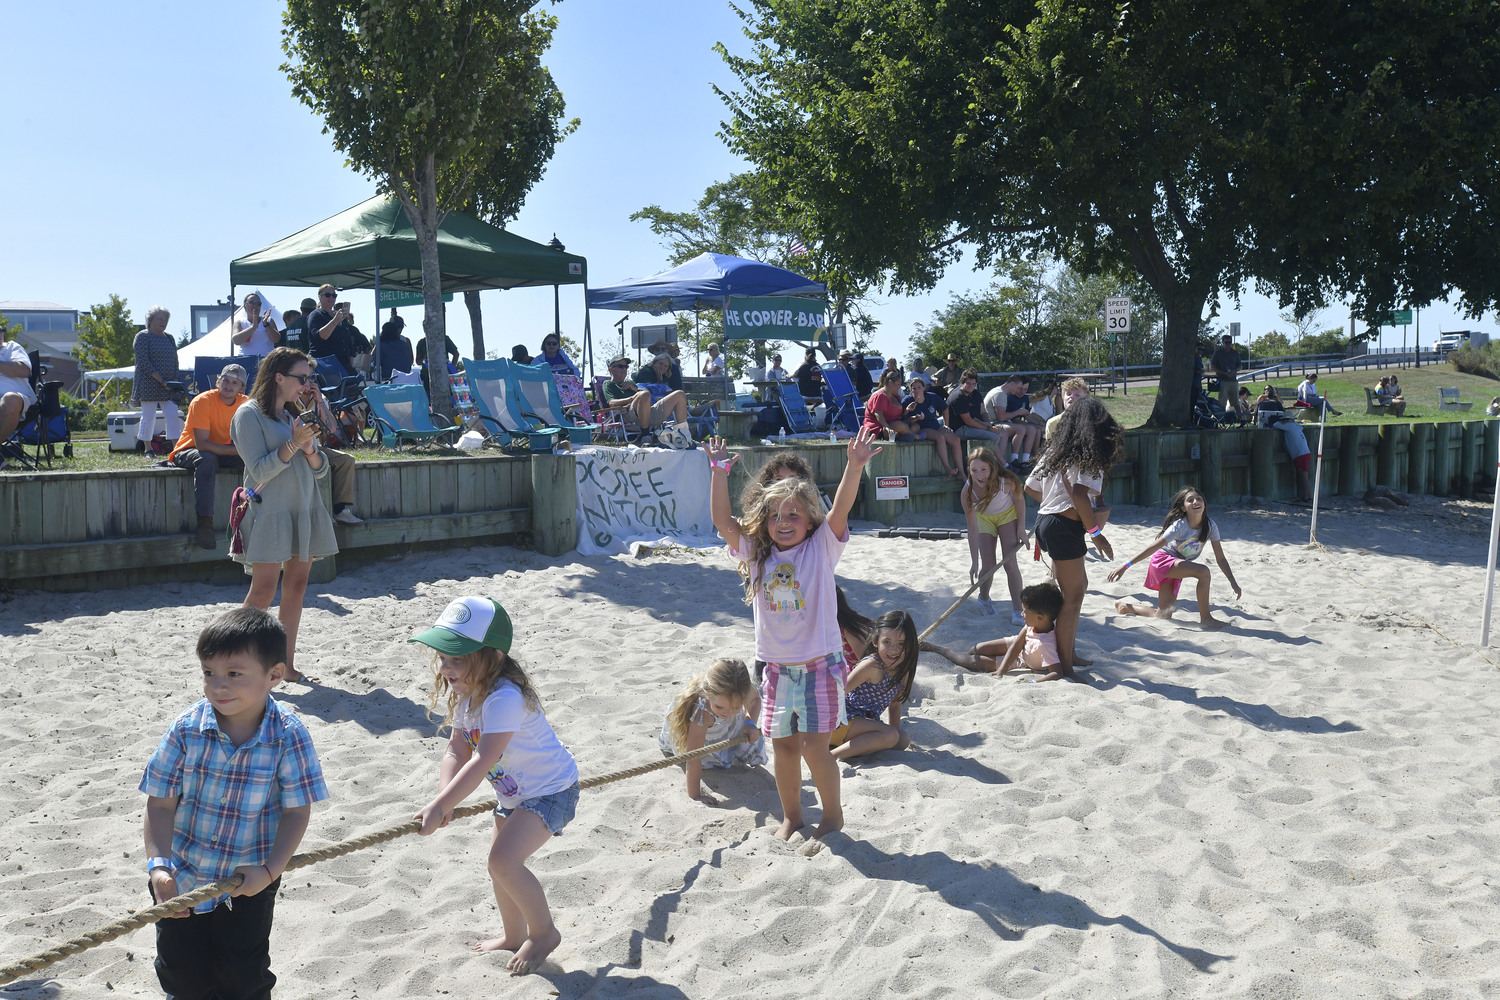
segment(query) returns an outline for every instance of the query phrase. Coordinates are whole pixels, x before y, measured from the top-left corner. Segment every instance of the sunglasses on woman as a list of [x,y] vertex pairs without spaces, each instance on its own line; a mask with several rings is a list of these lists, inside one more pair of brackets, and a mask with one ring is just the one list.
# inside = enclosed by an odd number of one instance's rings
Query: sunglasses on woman
[[310,373],[301,375],[293,373],[280,373],[289,378],[295,379],[303,386],[313,383],[316,377],[315,374]]

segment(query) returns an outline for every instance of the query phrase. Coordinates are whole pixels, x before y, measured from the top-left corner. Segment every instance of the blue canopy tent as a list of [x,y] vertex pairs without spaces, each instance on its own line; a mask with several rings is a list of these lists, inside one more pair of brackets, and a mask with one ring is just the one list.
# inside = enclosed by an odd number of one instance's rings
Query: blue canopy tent
[[586,291],[586,302],[589,309],[610,309],[659,315],[667,312],[725,308],[730,297],[785,295],[826,296],[827,285],[764,262],[709,252],[705,252],[671,269],[642,278]]

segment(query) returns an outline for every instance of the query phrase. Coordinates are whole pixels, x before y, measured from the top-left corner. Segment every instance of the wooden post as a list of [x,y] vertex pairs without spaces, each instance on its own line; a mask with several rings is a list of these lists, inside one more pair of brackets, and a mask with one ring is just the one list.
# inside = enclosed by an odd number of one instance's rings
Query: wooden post
[[1276,499],[1275,445],[1279,432],[1267,429],[1256,429],[1251,431],[1250,452],[1250,490],[1253,495],[1268,499]]
[[1160,467],[1161,433],[1156,431],[1145,431],[1137,436],[1137,452],[1135,472],[1135,498],[1138,506],[1155,506],[1161,502]]
[[910,446],[885,442],[880,453],[874,456],[863,470],[864,488],[863,517],[889,525],[895,525],[897,513],[908,505],[899,501],[876,500],[876,483],[881,476],[910,475],[906,453]]
[[1432,423],[1418,423],[1412,424],[1408,450],[1407,493],[1426,494],[1432,481],[1429,451],[1429,445],[1432,439]]
[[536,551],[548,556],[559,556],[576,548],[578,535],[576,518],[577,490],[575,459],[571,453],[554,454],[534,453],[530,458],[533,542]]
[[1492,494],[1495,482],[1494,477],[1500,462],[1500,420],[1490,419],[1483,421],[1483,453],[1480,469],[1476,479],[1476,492],[1481,495]]
[[1340,435],[1338,442],[1338,462],[1337,495],[1355,495],[1364,492],[1360,482],[1358,458],[1361,427],[1356,426],[1344,426],[1337,429]]
[[1222,440],[1220,431],[1207,431],[1200,434],[1200,489],[1206,502],[1210,504],[1216,504],[1222,501],[1223,491],[1222,487],[1223,469]]
[[1376,460],[1375,483],[1393,488],[1399,488],[1397,477],[1398,466],[1397,459],[1397,441],[1398,433],[1405,425],[1388,424],[1375,427],[1378,434]]
[[1445,496],[1452,494],[1451,430],[1454,424],[1447,422],[1439,422],[1432,425],[1433,456],[1432,461],[1432,476],[1428,490],[1434,495]]
[[1461,425],[1461,446],[1459,495],[1468,499],[1476,495],[1476,477],[1479,460],[1479,450],[1481,426],[1479,421],[1464,421]]

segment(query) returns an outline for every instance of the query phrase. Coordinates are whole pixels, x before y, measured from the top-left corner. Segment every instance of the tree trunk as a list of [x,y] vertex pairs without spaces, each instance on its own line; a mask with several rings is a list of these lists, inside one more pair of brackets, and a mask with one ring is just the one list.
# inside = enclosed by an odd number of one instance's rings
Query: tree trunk
[[432,410],[451,421],[453,416],[450,382],[447,365],[444,306],[442,299],[440,261],[437,241],[438,213],[435,177],[435,158],[429,153],[420,166],[416,180],[421,201],[406,206],[417,240],[421,262],[424,305],[423,327],[427,348],[428,396]]
[[1163,359],[1157,397],[1147,425],[1153,427],[1181,427],[1189,425],[1195,390],[1193,371],[1205,297],[1180,293],[1174,297],[1163,296],[1166,318],[1166,330],[1163,341]]
[[482,360],[487,358],[484,342],[480,296],[478,289],[464,292],[464,301],[469,313],[473,340],[473,359]]

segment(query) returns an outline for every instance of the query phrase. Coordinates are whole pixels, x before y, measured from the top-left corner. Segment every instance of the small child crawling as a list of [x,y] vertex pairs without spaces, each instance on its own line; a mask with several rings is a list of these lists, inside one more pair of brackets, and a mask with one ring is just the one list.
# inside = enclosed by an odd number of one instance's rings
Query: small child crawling
[[958,665],[972,671],[996,673],[999,677],[1019,667],[1041,676],[1031,680],[1048,681],[1073,676],[1072,670],[1062,666],[1057,649],[1055,630],[1056,619],[1061,612],[1063,599],[1061,591],[1055,583],[1049,581],[1024,588],[1021,593],[1022,613],[1027,624],[1017,635],[981,642],[962,654],[929,642],[920,643],[923,650],[936,653]]

